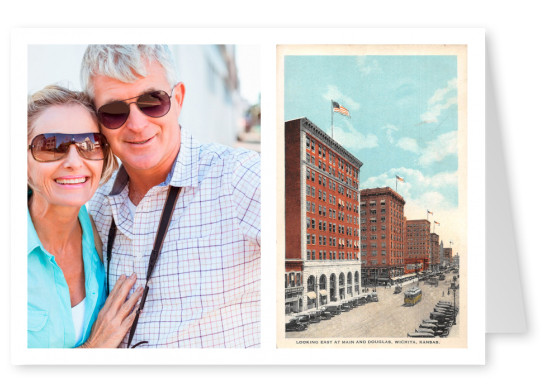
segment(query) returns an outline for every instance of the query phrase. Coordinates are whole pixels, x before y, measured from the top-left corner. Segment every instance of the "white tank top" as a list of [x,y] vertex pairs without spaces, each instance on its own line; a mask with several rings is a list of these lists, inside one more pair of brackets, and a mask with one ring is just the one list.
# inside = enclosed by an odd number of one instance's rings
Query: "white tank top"
[[85,303],[85,298],[80,303],[73,307],[72,308],[72,317],[74,326],[75,334],[75,344],[79,342],[83,335],[84,331],[84,326],[85,308],[86,310]]

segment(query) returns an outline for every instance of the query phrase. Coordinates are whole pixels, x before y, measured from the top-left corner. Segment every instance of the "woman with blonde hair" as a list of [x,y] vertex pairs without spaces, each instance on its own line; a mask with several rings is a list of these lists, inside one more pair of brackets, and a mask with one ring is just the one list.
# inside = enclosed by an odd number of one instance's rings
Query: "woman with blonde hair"
[[101,261],[101,244],[96,238],[94,225],[87,212],[85,204],[93,195],[100,183],[106,182],[118,165],[105,138],[100,132],[93,105],[85,94],[57,86],[49,86],[29,97],[28,105],[28,347],[70,348],[75,347],[117,347],[129,329],[135,316],[134,307],[142,292],[142,288],[137,289],[127,300],[128,293],[136,281],[136,276],[121,276],[107,299],[104,267]]

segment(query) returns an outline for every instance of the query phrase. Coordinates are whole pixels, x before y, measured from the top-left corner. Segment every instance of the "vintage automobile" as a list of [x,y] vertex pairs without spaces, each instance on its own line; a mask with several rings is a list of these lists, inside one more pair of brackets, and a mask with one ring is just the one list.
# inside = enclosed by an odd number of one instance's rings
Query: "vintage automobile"
[[407,336],[409,338],[434,338],[434,335],[430,334],[432,333],[427,333],[415,332],[413,333],[408,333]]
[[426,328],[425,328],[420,327],[415,330],[416,333],[425,333],[430,334],[434,337],[436,334],[435,330],[430,329]]
[[309,323],[319,323],[321,320],[321,311],[319,310],[310,310],[307,314],[307,315],[309,318]]
[[341,308],[343,312],[347,312],[351,310],[352,309],[352,305],[348,302],[342,302],[341,304]]
[[435,286],[436,287],[437,287],[439,283],[438,284],[438,279],[436,277],[433,277],[429,278],[427,282],[426,283],[426,284]]
[[367,299],[365,295],[363,295],[358,297],[358,305],[363,305],[367,303]]
[[402,286],[400,285],[396,285],[394,290],[394,294],[398,294],[402,292]]
[[368,293],[368,302],[378,302],[378,296],[377,292],[372,292]]
[[326,311],[331,313],[333,316],[341,314],[342,310],[340,305],[329,305],[325,307],[325,309]]
[[430,315],[430,319],[434,319],[439,321],[442,322],[449,322],[452,318],[452,316],[439,312],[431,312]]
[[439,279],[440,281],[444,281],[445,279],[445,275],[441,273],[440,275],[439,273]]
[[320,310],[321,314],[320,316],[322,320],[324,320],[331,319],[333,316],[333,314],[329,311],[325,308],[327,307],[321,307]]
[[307,329],[308,325],[309,324],[302,321],[298,318],[292,318],[286,323],[285,327],[285,331],[303,331]]

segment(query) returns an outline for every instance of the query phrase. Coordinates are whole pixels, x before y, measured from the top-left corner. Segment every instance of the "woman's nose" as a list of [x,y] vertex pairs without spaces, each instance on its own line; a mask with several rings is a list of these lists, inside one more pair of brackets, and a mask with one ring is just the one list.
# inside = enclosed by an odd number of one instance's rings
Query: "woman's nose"
[[64,167],[68,167],[77,168],[83,165],[82,158],[77,150],[77,146],[73,144],[74,145],[70,145],[66,155],[63,162]]

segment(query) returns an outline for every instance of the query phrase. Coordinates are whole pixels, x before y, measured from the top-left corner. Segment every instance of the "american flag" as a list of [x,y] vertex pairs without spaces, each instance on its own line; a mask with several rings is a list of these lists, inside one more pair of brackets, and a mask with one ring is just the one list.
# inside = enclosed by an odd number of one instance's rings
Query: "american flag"
[[333,111],[349,117],[350,117],[349,111],[338,103],[334,101],[332,101]]
[[404,182],[404,179],[401,177],[397,175],[396,174],[396,179],[399,181]]

